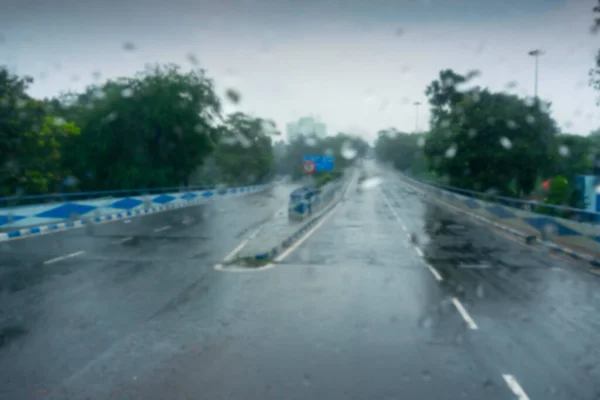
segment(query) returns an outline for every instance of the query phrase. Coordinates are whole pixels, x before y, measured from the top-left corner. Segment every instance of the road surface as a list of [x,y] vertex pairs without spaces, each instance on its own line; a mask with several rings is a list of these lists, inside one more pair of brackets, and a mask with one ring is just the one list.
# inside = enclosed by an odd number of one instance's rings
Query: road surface
[[[69,233],[55,238],[25,239],[0,250],[0,268],[13,272],[1,279],[0,399],[414,399],[600,399],[600,355],[597,344],[600,337],[600,279],[578,265],[551,256],[543,250],[529,248],[466,218],[431,205],[392,173],[368,164],[371,176],[379,175],[380,183],[358,192],[352,187],[349,195],[303,242],[278,263],[261,270],[215,270],[214,265],[220,262],[271,214],[286,205],[260,196],[237,199],[222,211],[199,208],[200,218],[187,210],[110,226],[92,235]],[[182,212],[194,220],[183,224]],[[86,253],[60,258],[80,251]]]

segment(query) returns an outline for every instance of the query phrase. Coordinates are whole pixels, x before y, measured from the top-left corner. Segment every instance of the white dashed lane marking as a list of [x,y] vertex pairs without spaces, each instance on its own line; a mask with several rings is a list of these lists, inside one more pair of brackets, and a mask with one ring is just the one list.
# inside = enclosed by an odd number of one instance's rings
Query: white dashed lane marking
[[43,264],[46,265],[52,264],[63,260],[79,256],[85,254],[85,251],[79,251],[77,252],[71,253],[64,256],[59,257],[45,261],[44,262]]

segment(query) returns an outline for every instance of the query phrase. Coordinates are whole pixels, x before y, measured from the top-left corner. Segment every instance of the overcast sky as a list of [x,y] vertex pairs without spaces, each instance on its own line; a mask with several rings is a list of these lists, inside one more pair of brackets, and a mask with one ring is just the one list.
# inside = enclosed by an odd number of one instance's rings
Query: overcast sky
[[[534,94],[534,59],[526,53],[533,48],[541,48],[547,53],[540,58],[539,96],[553,103],[553,115],[564,131],[586,134],[600,126],[600,109],[596,104],[600,94],[587,86],[588,70],[592,67],[595,52],[600,48],[600,35],[590,35],[594,0],[335,0],[327,1],[297,0],[0,0],[0,64],[6,64],[16,72],[37,78],[29,93],[35,96],[51,96],[67,90],[80,90],[94,81],[94,72],[100,72],[102,79],[133,74],[150,62],[173,62],[188,68],[187,54],[193,53],[216,82],[220,95],[231,86],[242,92],[241,110],[274,119],[283,130],[286,123],[304,115],[318,116],[328,127],[328,132],[347,131],[359,133],[371,140],[379,129],[393,126],[401,130],[413,131],[416,123],[415,101],[425,102],[424,89],[442,68],[452,68],[461,74],[474,69],[482,71],[478,84],[527,96]],[[420,106],[420,126],[424,127],[429,116],[426,104]],[[136,44],[133,52],[122,49],[125,42]]]

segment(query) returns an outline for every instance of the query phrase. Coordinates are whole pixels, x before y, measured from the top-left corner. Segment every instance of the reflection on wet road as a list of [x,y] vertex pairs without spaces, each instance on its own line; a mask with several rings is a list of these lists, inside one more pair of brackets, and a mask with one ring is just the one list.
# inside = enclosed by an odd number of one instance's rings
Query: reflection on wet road
[[[0,251],[0,398],[29,399],[523,399],[600,399],[600,354],[596,344],[600,331],[600,279],[573,264],[517,243],[473,221],[430,204],[392,173],[368,164],[370,174],[379,176],[382,184],[351,192],[324,224],[273,268],[249,273],[215,271],[213,267],[275,211],[280,210],[285,193],[270,199],[253,195],[221,210],[195,209],[122,224],[109,224],[92,234],[62,234],[12,243]],[[84,253],[44,265],[45,261],[78,252]]]

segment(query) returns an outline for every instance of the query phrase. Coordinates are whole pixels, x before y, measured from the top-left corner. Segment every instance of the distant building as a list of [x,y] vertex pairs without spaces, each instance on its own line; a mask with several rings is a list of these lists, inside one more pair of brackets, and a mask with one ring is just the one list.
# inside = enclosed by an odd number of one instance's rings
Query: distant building
[[327,134],[325,124],[311,117],[303,117],[298,120],[299,121],[288,123],[286,127],[286,135],[288,140],[292,141],[296,138],[301,135],[308,135],[313,134],[320,138],[324,138]]

